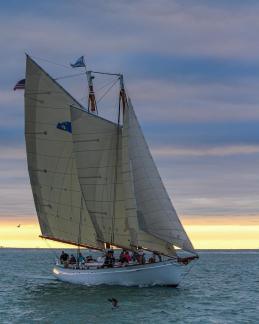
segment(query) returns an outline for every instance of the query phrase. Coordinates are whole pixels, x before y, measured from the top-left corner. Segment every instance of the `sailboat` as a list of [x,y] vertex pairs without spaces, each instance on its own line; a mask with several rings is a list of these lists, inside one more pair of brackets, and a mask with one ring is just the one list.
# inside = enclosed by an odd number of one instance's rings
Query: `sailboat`
[[[160,256],[159,262],[133,263],[124,268],[118,264],[108,268],[96,262],[82,266],[78,263],[72,267],[57,262],[53,268],[53,275],[60,280],[72,283],[91,285],[103,284],[132,286],[165,285],[177,286],[190,267],[197,254],[180,221],[163,184],[139,124],[131,101],[126,92],[122,74],[112,74],[118,77],[120,88],[118,92],[119,105],[117,123],[98,116],[93,85],[93,73],[107,74],[103,72],[86,71],[89,89],[88,107],[84,107],[74,98],[33,59],[27,55],[26,61],[25,108],[25,133],[28,168],[33,196],[41,231],[41,238],[70,244],[78,248],[82,247],[102,251],[111,248],[125,249],[132,252],[145,251],[153,252]],[[188,256],[183,257],[179,256],[178,249],[188,252]]]

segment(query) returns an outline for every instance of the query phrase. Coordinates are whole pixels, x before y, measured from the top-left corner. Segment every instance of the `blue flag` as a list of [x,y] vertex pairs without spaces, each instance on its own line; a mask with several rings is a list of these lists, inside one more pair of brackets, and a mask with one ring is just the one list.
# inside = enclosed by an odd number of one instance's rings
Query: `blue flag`
[[84,67],[86,66],[84,60],[84,56],[80,56],[82,57],[78,58],[74,64],[71,63],[71,65],[70,63],[71,67],[75,68],[80,67]]
[[63,122],[59,122],[56,127],[61,130],[66,131],[70,133],[72,133],[72,127],[71,122],[67,121]]

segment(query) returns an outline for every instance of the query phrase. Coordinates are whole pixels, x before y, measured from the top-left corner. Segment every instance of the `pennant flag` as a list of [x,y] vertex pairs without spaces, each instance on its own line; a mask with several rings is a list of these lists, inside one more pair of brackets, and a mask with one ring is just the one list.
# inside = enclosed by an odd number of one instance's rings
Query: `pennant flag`
[[72,133],[72,127],[71,122],[67,121],[63,122],[59,122],[56,127],[61,130],[66,131],[70,133]]
[[78,58],[74,64],[70,64],[71,66],[71,67],[75,68],[80,67],[84,67],[86,66],[84,60],[84,56],[80,56],[82,57]]
[[14,87],[13,89],[14,91],[17,90],[21,90],[25,89],[25,79],[21,79],[23,80],[18,81]]

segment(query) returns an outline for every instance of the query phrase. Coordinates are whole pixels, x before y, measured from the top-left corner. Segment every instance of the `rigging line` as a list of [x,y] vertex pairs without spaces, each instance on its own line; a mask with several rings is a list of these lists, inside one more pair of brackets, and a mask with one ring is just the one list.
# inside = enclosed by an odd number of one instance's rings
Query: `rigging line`
[[101,101],[112,88],[118,81],[119,79],[118,77],[112,84],[101,97],[97,100],[97,104]]
[[99,87],[101,88],[96,88],[95,91],[99,91],[103,90],[103,89],[111,84],[114,80],[111,81],[110,79],[109,82],[107,82],[101,86]]
[[[110,119],[113,120],[114,123],[117,124],[117,119],[118,117],[117,112],[118,106],[117,106],[118,104],[117,97],[115,97],[111,104],[112,110],[111,114],[112,114],[113,117]],[[119,79],[120,81],[120,78]]]
[[[93,214],[89,213],[90,219],[94,228],[97,238],[97,240],[101,241],[105,241],[103,239],[103,233],[101,233],[96,225],[95,220],[93,220],[92,215]],[[83,187],[80,183],[79,181],[79,183],[81,190],[81,196],[83,199],[83,201],[85,204],[87,211],[89,210],[89,205],[88,207],[87,201],[84,194]],[[96,242],[95,243],[96,245]]]
[[59,259],[59,256],[57,254],[55,249],[53,249],[47,239],[46,239],[42,237],[41,237],[43,241],[44,239],[45,244],[48,246],[48,250],[49,248],[51,252],[55,257],[55,258]]
[[82,213],[83,205],[83,201],[82,192],[81,194],[81,198],[80,213],[79,223],[78,234],[78,241],[77,256],[77,265],[79,268],[79,257],[80,251],[81,235],[82,219]]
[[79,101],[83,101],[88,99],[88,96],[86,95],[84,96],[80,98],[79,97]]
[[194,259],[193,264],[191,264],[189,268],[182,277],[181,279],[181,283],[189,273],[194,266],[196,265],[196,261]]
[[35,58],[46,62],[51,64],[67,68],[67,69],[71,69],[71,67],[69,67],[69,66],[57,63],[43,58],[35,56],[30,56],[33,58]]
[[126,95],[127,95],[127,99],[130,98],[131,98],[129,88],[126,86],[124,86]]
[[70,78],[82,75],[86,74],[84,73],[79,73],[75,74],[67,75],[63,76],[54,78],[55,81],[63,79]]

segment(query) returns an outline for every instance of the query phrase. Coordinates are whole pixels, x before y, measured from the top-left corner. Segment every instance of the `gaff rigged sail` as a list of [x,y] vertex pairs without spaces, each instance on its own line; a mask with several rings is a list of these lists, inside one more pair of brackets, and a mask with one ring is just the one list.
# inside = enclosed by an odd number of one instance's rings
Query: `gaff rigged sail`
[[43,236],[74,244],[80,243],[90,247],[101,248],[104,246],[97,240],[97,235],[86,207],[82,195],[77,173],[73,151],[72,136],[70,131],[70,105],[79,105],[76,101],[27,55],[26,75],[25,108],[25,133],[28,167],[33,195],[41,230]]

